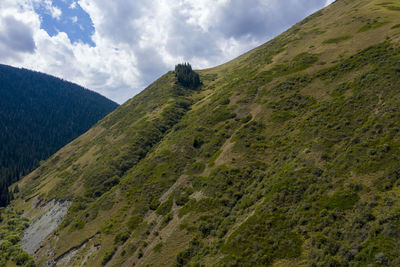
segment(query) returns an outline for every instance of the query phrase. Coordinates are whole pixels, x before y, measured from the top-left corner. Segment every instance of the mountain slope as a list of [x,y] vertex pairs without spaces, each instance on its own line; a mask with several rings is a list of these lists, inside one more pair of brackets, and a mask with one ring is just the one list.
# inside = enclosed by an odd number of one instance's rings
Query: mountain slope
[[400,2],[340,0],[306,19],[273,40],[223,65],[199,72],[203,86],[195,90],[177,86],[175,73],[169,72],[87,132],[63,148],[18,184],[22,191],[13,205],[15,210],[34,221],[45,212],[41,207],[53,200],[72,204],[62,222],[54,233],[45,238],[34,254],[37,262],[71,266],[82,264],[116,266],[213,266],[282,266],[399,265],[400,205],[399,199],[400,95]]
[[99,120],[116,108],[117,104],[98,94],[76,85],[48,75],[23,69],[19,69],[4,65],[0,65],[0,144],[1,148],[0,155],[0,184],[8,185],[16,181],[22,176],[27,174],[39,165],[39,161],[46,159],[62,147],[86,131]]

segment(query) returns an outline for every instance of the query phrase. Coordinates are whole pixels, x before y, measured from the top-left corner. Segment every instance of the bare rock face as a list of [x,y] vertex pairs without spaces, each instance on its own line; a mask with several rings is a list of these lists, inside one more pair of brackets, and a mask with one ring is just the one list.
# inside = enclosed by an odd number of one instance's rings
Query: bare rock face
[[21,244],[22,249],[26,251],[29,255],[34,255],[35,253],[40,247],[41,242],[50,234],[57,229],[60,224],[67,213],[71,203],[70,201],[59,202],[59,201],[52,200],[52,201],[46,204],[42,209],[46,211],[41,217],[30,225],[25,231]]

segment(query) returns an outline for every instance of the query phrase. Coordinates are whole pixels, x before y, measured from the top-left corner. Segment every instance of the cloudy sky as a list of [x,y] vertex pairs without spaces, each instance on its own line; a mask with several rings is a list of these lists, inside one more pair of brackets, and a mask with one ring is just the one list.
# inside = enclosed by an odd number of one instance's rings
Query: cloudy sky
[[332,0],[0,0],[0,63],[32,69],[51,74],[61,78],[75,82],[121,103],[132,97],[165,72],[172,69],[176,63],[188,61],[196,68],[211,67],[225,62],[267,41],[308,15],[332,2]]

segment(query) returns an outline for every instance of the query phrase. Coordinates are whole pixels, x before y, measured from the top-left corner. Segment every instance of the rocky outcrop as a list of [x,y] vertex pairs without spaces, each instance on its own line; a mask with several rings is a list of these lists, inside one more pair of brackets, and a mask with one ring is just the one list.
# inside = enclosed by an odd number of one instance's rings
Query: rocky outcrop
[[35,221],[25,230],[24,235],[22,239],[21,246],[28,254],[33,255],[40,247],[41,242],[50,234],[57,229],[60,224],[67,213],[71,203],[70,201],[65,201],[63,202],[52,200],[44,206],[42,208],[45,212],[39,219]]

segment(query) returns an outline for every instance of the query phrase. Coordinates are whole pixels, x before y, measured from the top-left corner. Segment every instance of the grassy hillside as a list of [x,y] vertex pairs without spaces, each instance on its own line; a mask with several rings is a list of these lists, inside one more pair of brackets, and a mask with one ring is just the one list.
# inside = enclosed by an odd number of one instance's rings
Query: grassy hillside
[[63,148],[19,183],[21,191],[10,209],[33,220],[41,214],[40,206],[53,199],[73,201],[67,215],[55,233],[49,236],[35,256],[38,265],[50,260],[59,265],[74,266],[84,262],[89,266],[318,266],[396,266],[400,265],[400,185],[399,181],[400,171],[400,1],[340,0],[314,14],[271,41],[226,64],[199,72],[202,86],[196,89],[190,89],[177,85],[174,72],[167,73],[141,93],[123,105],[82,136]]

